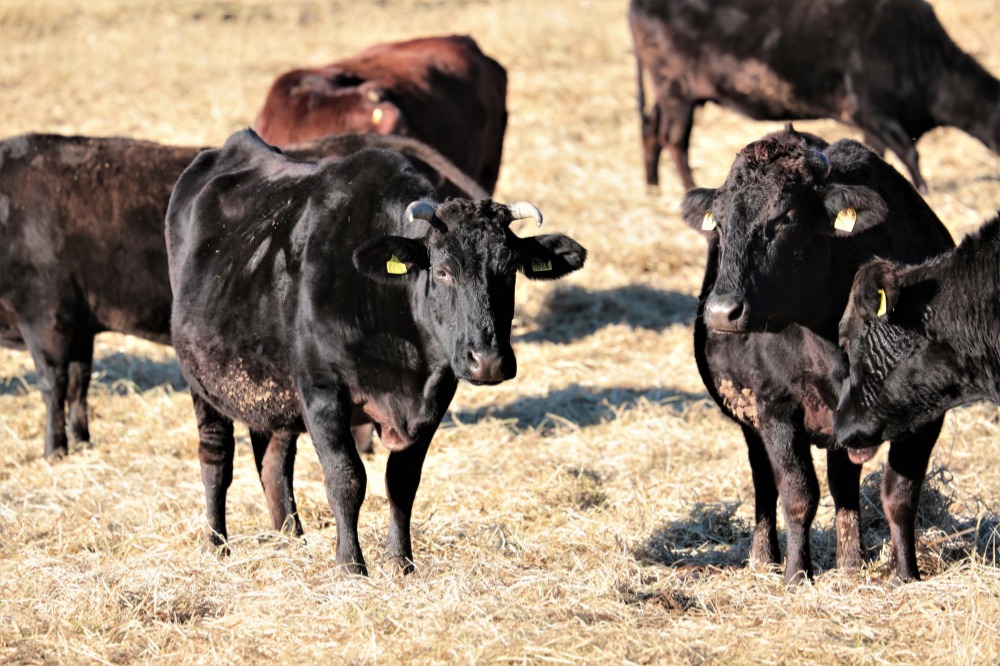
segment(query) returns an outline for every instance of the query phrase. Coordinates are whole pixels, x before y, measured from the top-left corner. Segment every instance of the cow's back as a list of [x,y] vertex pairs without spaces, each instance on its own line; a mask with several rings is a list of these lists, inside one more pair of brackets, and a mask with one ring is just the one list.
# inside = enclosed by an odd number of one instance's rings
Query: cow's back
[[167,261],[163,233],[163,221],[172,186],[198,149],[166,147],[128,139],[27,135],[0,142],[0,267],[0,299],[7,301],[7,308],[30,318],[32,310],[59,302],[74,312],[74,325],[94,333],[108,329],[168,343],[171,294],[167,277]]

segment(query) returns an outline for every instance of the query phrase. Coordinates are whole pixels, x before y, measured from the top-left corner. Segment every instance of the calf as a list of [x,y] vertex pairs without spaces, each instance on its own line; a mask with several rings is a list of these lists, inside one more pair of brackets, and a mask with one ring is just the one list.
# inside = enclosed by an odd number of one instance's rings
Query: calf
[[319,68],[296,69],[281,75],[272,85],[254,127],[264,141],[277,146],[327,135],[354,132],[398,133],[411,135],[434,147],[492,193],[498,177],[506,121],[506,71],[500,64],[483,53],[471,37],[455,35],[375,45],[353,56]]
[[[683,202],[684,219],[708,237],[708,260],[695,323],[695,359],[709,393],[726,414],[740,425],[747,443],[755,490],[756,521],[751,556],[760,562],[780,562],[776,528],[776,501],[781,496],[787,531],[786,582],[813,573],[808,533],[818,505],[819,488],[810,455],[810,443],[827,448],[828,478],[836,509],[838,566],[860,567],[859,484],[863,452],[851,458],[833,437],[832,416],[847,369],[844,356],[837,346],[837,324],[858,265],[878,254],[916,262],[953,246],[947,231],[909,183],[871,151],[854,141],[842,140],[830,146],[816,136],[797,133],[790,126],[741,149],[722,188],[690,190]],[[920,485],[941,423],[939,418],[899,444],[908,454],[897,457],[894,443],[882,489],[899,579],[918,578],[913,530]]]
[[[302,163],[268,147],[250,130],[232,136],[222,149],[202,153],[182,175],[172,195],[166,221],[171,283],[174,297],[171,338],[195,400],[211,545],[226,543],[225,496],[233,474],[232,420],[243,420],[255,434],[310,432],[326,479],[327,496],[337,523],[337,562],[357,573],[367,572],[356,529],[366,483],[366,472],[350,439],[350,424],[359,417],[371,419],[390,452],[385,476],[390,509],[388,554],[407,571],[411,570],[410,514],[427,449],[461,379],[474,384],[494,384],[514,377],[517,365],[510,341],[516,271],[531,279],[554,280],[582,267],[587,251],[572,239],[559,234],[519,238],[508,227],[513,220],[530,217],[541,223],[541,215],[531,204],[455,199],[439,204],[429,183],[396,153],[367,149],[338,162]],[[293,515],[295,510],[290,486],[268,499],[273,514]]]
[[[638,95],[647,184],[657,186],[659,154],[664,146],[670,152],[685,188],[695,187],[687,156],[695,109],[710,100],[759,120],[832,118],[862,129],[867,143],[881,153],[887,147],[901,158],[918,190],[927,191],[919,170],[916,140],[937,126],[955,126],[983,142],[991,151],[1000,152],[1000,82],[954,43],[937,19],[932,8],[922,0],[813,0],[805,3],[798,0],[631,0],[629,16],[638,64]],[[642,80],[644,71],[651,77],[655,101],[647,114]]]
[[979,399],[1000,404],[1000,272],[1000,214],[996,214],[977,231],[967,236],[955,250],[918,265],[900,265],[883,259],[864,265],[855,277],[850,300],[840,324],[840,336],[850,361],[850,375],[833,420],[835,436],[846,445],[906,437],[940,417],[950,408]]
[[[64,455],[68,451],[65,405],[68,398],[71,439],[86,442],[90,440],[87,404],[94,336],[103,331],[117,331],[168,345],[171,301],[163,223],[173,184],[201,149],[194,147],[176,147],[122,138],[94,138],[31,134],[0,141],[0,345],[31,351],[46,406],[45,455],[50,458]],[[371,146],[387,147],[409,154],[424,172],[435,175],[440,189],[451,183],[475,199],[489,196],[481,187],[431,148],[411,138],[361,135],[330,138],[289,147],[289,153],[303,159],[340,158]]]

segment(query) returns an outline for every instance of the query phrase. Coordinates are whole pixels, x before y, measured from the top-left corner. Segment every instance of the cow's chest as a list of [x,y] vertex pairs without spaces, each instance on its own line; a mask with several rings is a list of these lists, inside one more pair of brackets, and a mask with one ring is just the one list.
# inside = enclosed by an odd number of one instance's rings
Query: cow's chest
[[393,388],[387,390],[384,386],[385,374],[375,383],[361,381],[351,389],[351,398],[356,410],[362,411],[377,427],[382,444],[391,451],[403,450],[435,430],[446,410],[455,391],[455,379],[448,373],[433,373],[401,372],[397,370],[392,374],[396,379]]
[[704,354],[704,379],[720,404],[738,422],[759,431],[770,421],[799,420],[816,445],[825,446],[833,442],[832,419],[839,392],[839,383],[835,360],[830,356],[834,351],[802,334],[783,336],[768,334],[730,335],[709,333],[703,349],[696,349],[696,354]]

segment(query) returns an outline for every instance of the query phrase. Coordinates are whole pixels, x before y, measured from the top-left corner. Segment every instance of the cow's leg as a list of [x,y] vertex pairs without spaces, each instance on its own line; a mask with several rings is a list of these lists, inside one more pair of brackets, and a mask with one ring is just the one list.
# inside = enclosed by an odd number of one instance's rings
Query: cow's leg
[[69,403],[70,434],[73,440],[81,443],[90,442],[87,396],[91,377],[94,336],[87,334],[78,336],[74,339],[71,349],[70,361],[68,369],[68,385],[67,396]]
[[876,137],[881,141],[883,146],[895,153],[907,170],[915,188],[922,194],[926,194],[928,189],[919,169],[919,157],[916,147],[916,140],[896,122],[886,120],[876,125],[877,129],[864,131]]
[[324,473],[328,501],[336,519],[337,539],[337,562],[353,573],[368,575],[358,536],[358,520],[366,489],[367,475],[350,430],[352,408],[345,390],[316,386],[307,378],[299,382],[299,387],[307,429],[311,435]]
[[757,432],[746,426],[742,426],[747,445],[754,487],[755,515],[755,526],[750,555],[751,562],[767,564],[780,564],[780,557],[777,529],[777,508],[778,492],[773,471],[763,442]]
[[421,476],[422,466],[434,431],[404,450],[391,452],[388,459],[385,479],[390,508],[390,515],[388,541],[386,549],[387,557],[397,563],[404,573],[411,573],[414,569],[411,541],[410,527],[412,507]]
[[276,431],[272,433],[257,432],[251,429],[250,434],[257,470],[265,495],[274,530],[291,534],[297,537],[302,536],[303,532],[296,506],[293,490],[294,463],[297,446],[297,433],[290,431]]
[[72,341],[72,332],[58,330],[55,325],[43,326],[21,326],[22,337],[32,356],[38,376],[38,383],[46,408],[45,457],[51,459],[63,457],[68,453],[65,412]]
[[641,133],[647,189],[651,194],[657,193],[659,185],[658,166],[663,145],[660,131],[661,119],[660,105],[656,103],[647,115],[640,108],[641,122]]
[[886,146],[877,133],[867,130],[862,130],[863,134],[863,142],[874,152],[880,157],[884,157]]
[[373,436],[374,432],[374,425],[369,421],[355,425],[352,423],[351,432],[358,452],[362,454],[368,454],[374,452]]
[[768,453],[782,505],[786,526],[786,551],[785,580],[789,585],[813,576],[810,539],[811,526],[819,504],[819,487],[811,456],[809,437],[802,426],[786,420],[767,418],[761,414],[761,433]]
[[837,542],[837,566],[843,569],[860,569],[862,561],[862,555],[860,533],[860,478],[862,466],[851,462],[846,451],[841,449],[827,451],[827,475],[830,491],[834,501]]
[[683,97],[680,93],[676,93],[669,101],[661,98],[657,105],[662,106],[661,133],[661,141],[667,148],[672,157],[684,187],[690,191],[695,185],[689,163],[689,147],[694,118],[695,104]]
[[207,549],[218,550],[226,545],[228,537],[225,512],[226,495],[232,481],[235,444],[233,434],[233,422],[216,410],[197,394],[192,393],[192,397],[199,431],[199,458],[206,495],[206,507],[208,524]]
[[915,526],[920,493],[932,450],[941,429],[943,418],[923,427],[914,437],[898,442],[892,442],[889,451],[888,466],[883,476],[882,493],[883,508],[890,526],[892,555],[896,576],[900,581],[919,580],[915,548]]

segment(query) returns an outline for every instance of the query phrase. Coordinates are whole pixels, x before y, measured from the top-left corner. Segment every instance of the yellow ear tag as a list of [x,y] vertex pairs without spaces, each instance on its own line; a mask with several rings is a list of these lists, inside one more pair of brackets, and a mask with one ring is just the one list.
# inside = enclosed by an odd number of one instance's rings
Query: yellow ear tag
[[834,228],[841,231],[848,232],[852,232],[855,226],[857,214],[853,207],[848,207],[839,212],[834,223]]
[[372,118],[373,123],[378,124],[381,120],[383,116],[383,111],[379,108],[373,109]]
[[407,273],[407,268],[405,264],[401,262],[396,255],[392,255],[390,259],[387,262],[387,272],[390,274],[394,274],[398,275]]
[[551,260],[545,260],[537,258],[533,258],[531,264],[532,272],[545,272],[552,271],[552,264]]
[[705,213],[701,227],[702,231],[711,231],[715,229],[717,225],[712,212],[709,211]]
[[887,303],[885,291],[879,288],[878,292],[880,296],[880,303],[879,308],[877,312],[877,316],[881,317],[887,314]]

